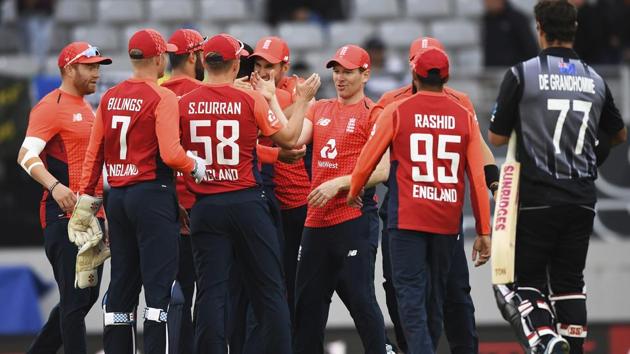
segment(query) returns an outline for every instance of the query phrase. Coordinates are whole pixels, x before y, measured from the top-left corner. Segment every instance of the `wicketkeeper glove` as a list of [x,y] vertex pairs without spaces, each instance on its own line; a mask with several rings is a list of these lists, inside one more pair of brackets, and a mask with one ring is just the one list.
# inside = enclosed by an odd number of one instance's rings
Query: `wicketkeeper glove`
[[94,197],[84,194],[79,197],[76,204],[73,212],[68,224],[68,239],[80,248],[84,246],[89,240],[90,244],[90,247],[96,244],[101,239],[103,234],[99,223],[95,215],[96,215],[102,204],[102,199]]
[[194,168],[191,172],[191,176],[194,178],[196,183],[200,183],[202,181],[205,176],[206,169],[205,167],[206,165],[205,160],[194,154],[190,151],[187,151],[187,156],[191,157],[194,160],[195,164]]
[[98,267],[104,263],[110,256],[110,250],[101,239],[94,246],[80,249],[77,254],[75,273],[75,288],[83,289],[89,287],[95,287],[98,283]]

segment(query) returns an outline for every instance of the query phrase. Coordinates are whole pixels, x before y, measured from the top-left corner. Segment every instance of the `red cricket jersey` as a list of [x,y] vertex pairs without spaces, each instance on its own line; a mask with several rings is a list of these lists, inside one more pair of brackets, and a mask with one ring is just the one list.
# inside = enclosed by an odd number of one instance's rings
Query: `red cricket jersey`
[[284,90],[290,93],[293,100],[294,100],[296,92],[296,87],[298,82],[303,82],[304,80],[303,78],[299,78],[294,76],[284,76],[280,81],[277,86],[277,88]]
[[[307,161],[303,158],[291,164],[288,164],[278,160],[274,165],[274,174],[273,179],[275,186],[275,194],[280,204],[281,209],[285,210],[300,207],[307,204],[307,199],[311,186],[310,174],[308,170]],[[298,80],[294,77],[285,77],[280,84],[281,91],[289,93],[289,100],[281,107],[284,109],[294,103],[294,99],[295,87]]]
[[[394,102],[410,97],[414,94],[411,83],[400,88],[386,92],[379,100],[377,104],[384,107]],[[471,100],[470,99],[467,94],[444,85],[443,92],[450,97],[455,99],[457,102],[465,107],[471,112],[475,115],[475,110]]]
[[179,139],[179,119],[177,99],[174,93],[151,80],[134,78],[126,80],[111,88],[103,95],[96,113],[96,118],[86,156],[81,183],[81,191],[90,195],[101,172],[101,167],[104,161],[109,183],[112,187],[123,187],[141,182],[159,179],[172,180],[173,169],[188,174],[194,167],[194,163],[181,147]]
[[473,210],[476,220],[477,234],[489,235],[490,227],[489,203],[485,183],[479,128],[473,114],[448,94],[422,91],[407,98],[388,105],[376,122],[375,133],[360,156],[352,176],[350,195],[356,195],[367,180],[386,149],[390,147],[390,198],[388,227],[450,235],[458,234],[463,205],[465,185],[464,172],[468,175]]
[[[47,143],[40,156],[48,171],[62,183],[76,193],[79,189],[83,162],[90,138],[90,132],[94,123],[94,114],[90,105],[81,97],[67,93],[59,89],[55,89],[41,100],[32,110],[30,114],[26,137],[39,138]],[[40,204],[40,222],[43,228],[50,221],[60,218],[69,218],[70,214],[64,213],[46,189],[44,191]],[[103,183],[102,179],[98,179],[95,191],[97,196],[102,196]],[[102,208],[96,216],[105,217]]]
[[[167,88],[175,93],[178,99],[203,84],[202,82],[184,75],[185,76],[174,76],[160,85]],[[195,195],[189,191],[186,187],[183,174],[179,172],[176,175],[176,189],[179,202],[185,209],[191,209],[195,201]]]
[[197,194],[207,195],[242,190],[261,184],[255,154],[259,129],[264,136],[274,135],[281,128],[281,124],[262,95],[258,92],[240,89],[230,84],[204,84],[181,98],[179,102],[181,118],[182,141],[185,148],[194,151],[206,160],[206,178],[199,184],[195,184],[191,177],[186,177],[187,188]]
[[[336,99],[317,100],[309,109],[306,116],[313,124],[313,140],[312,177],[311,190],[323,183],[334,178],[350,174],[362,149],[369,137],[371,128],[370,113],[374,104],[369,98],[365,98],[353,105],[344,105]],[[319,208],[308,208],[305,226],[310,227],[323,227],[335,225],[361,216],[361,211],[346,205],[347,192],[341,192],[323,207]]]
[[[268,187],[274,188],[275,186],[274,176],[275,172],[274,166],[277,161],[280,149],[275,147],[273,142],[270,137],[263,136],[259,138],[256,151],[263,184]],[[280,89],[276,89],[276,97],[282,110],[291,104],[291,95],[286,91]]]

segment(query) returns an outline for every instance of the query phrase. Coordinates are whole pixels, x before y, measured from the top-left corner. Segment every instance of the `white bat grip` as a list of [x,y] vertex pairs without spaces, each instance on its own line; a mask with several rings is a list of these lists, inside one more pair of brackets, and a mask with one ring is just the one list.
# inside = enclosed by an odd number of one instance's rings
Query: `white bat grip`
[[506,159],[506,162],[513,162],[517,159],[515,159],[516,150],[517,138],[516,133],[513,129],[508,144]]

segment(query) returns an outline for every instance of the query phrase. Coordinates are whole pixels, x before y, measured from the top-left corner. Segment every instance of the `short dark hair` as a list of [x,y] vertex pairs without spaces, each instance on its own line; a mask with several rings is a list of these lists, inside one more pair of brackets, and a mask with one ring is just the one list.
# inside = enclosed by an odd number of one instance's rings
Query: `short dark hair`
[[557,41],[564,42],[573,42],[577,29],[577,10],[574,5],[566,0],[542,0],[536,4],[534,9],[536,21],[539,23],[540,28],[545,34],[545,39],[549,42],[553,42]]
[[179,54],[173,53],[168,53],[169,57],[169,61],[171,68],[171,69],[178,68],[186,61],[190,53],[186,52],[186,53]]
[[427,76],[423,77],[419,75],[418,76],[419,81],[424,85],[437,87],[441,87],[447,82],[447,78],[441,78],[439,69],[430,69]]
[[[240,66],[239,71],[236,78],[249,77],[254,70],[254,66],[255,58],[251,56],[240,56]],[[250,53],[254,53],[252,47],[246,43],[243,43],[243,46],[246,51]]]
[[205,61],[207,68],[208,72],[217,74],[218,73],[223,73],[229,70],[233,63],[237,59],[227,60],[220,60],[221,56],[219,55],[214,55],[210,53],[206,56]]

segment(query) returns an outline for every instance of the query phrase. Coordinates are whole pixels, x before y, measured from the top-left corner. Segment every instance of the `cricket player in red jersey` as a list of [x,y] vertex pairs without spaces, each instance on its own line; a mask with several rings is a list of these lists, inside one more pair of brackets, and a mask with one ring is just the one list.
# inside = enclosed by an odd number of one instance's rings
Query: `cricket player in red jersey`
[[146,306],[144,310],[144,352],[149,353],[177,353],[179,329],[184,298],[179,285],[175,282],[178,264],[178,240],[179,236],[178,209],[172,170],[192,175],[199,181],[205,175],[204,162],[195,156],[188,157],[179,142],[179,116],[176,96],[173,92],[158,85],[157,80],[163,76],[167,61],[166,53],[176,51],[176,46],[167,43],[156,30],[142,28],[129,39],[128,51],[133,69],[133,76],[108,90],[101,98],[84,163],[78,204],[72,217],[79,219],[78,226],[87,223],[92,214],[79,208],[82,199],[90,200],[94,206],[102,202],[93,196],[104,162],[110,186],[106,211],[109,224],[110,245],[112,255],[110,284],[104,303],[104,349],[106,353],[135,353],[135,334],[136,306],[141,287],[144,287]]
[[[316,101],[308,110],[303,131],[297,145],[312,143],[314,151],[312,165],[312,190],[308,197],[309,206],[298,258],[295,297],[295,353],[323,353],[324,333],[332,294],[336,291],[352,315],[366,353],[383,353],[385,349],[384,321],[374,293],[374,266],[378,235],[378,220],[372,187],[366,194],[366,199],[371,198],[362,211],[345,205],[346,191],[349,187],[350,174],[358,156],[369,136],[372,122],[370,118],[373,102],[364,95],[364,87],[370,75],[370,59],[366,50],[354,45],[345,45],[339,49],[326,66],[333,69],[333,79],[337,93],[337,98]],[[386,167],[373,175],[373,185],[386,179]]]
[[[297,263],[297,256],[306,217],[307,207],[307,197],[310,190],[310,166],[312,151],[310,147],[303,146],[296,150],[277,149],[277,160],[267,168],[273,169],[272,174],[275,196],[279,202],[281,210],[282,229],[284,237],[284,265],[290,309],[293,315],[295,278]],[[298,78],[286,76],[290,66],[290,54],[288,46],[282,38],[270,36],[261,38],[257,43],[254,51],[251,56],[255,59],[254,70],[263,80],[273,80],[277,89],[276,93],[287,92],[290,99],[280,106],[287,116],[291,115],[292,106],[296,98],[294,94]]]
[[[478,338],[474,314],[474,305],[471,299],[468,267],[464,248],[464,236],[460,234],[455,248],[448,281],[444,310],[444,329],[452,353],[459,354],[478,353]],[[389,256],[389,241],[388,230],[385,226],[382,231],[383,271],[385,280],[383,284],[386,295],[388,309],[395,329],[398,345],[403,352],[407,347],[399,316],[395,292],[391,277],[391,268]],[[494,193],[498,187],[499,173],[492,153],[483,139],[480,140],[483,154],[486,183],[489,189]],[[385,93],[377,103],[384,107],[390,104],[410,97],[418,91],[413,83]],[[425,48],[434,47],[444,51],[442,44],[436,39],[429,37],[422,37],[413,41],[409,50],[409,60],[411,64],[417,52]],[[443,92],[467,108],[470,112],[475,113],[474,106],[467,95],[448,86],[443,86]],[[379,212],[384,225],[387,225],[387,212],[389,193],[386,194]]]
[[[102,56],[97,48],[85,42],[73,42],[63,48],[58,58],[62,81],[61,86],[44,97],[31,111],[26,136],[18,156],[18,162],[28,174],[45,188],[40,206],[40,219],[44,235],[44,246],[58,286],[60,301],[52,310],[46,323],[26,353],[55,353],[61,348],[67,353],[86,353],[85,317],[99,296],[101,266],[97,270],[97,276],[87,288],[75,288],[78,275],[75,268],[77,257],[77,246],[84,246],[79,240],[69,240],[68,220],[75,203],[81,175],[81,167],[94,121],[94,114],[90,105],[84,100],[84,96],[95,92],[101,65],[111,64],[111,59]],[[95,188],[97,194],[102,196],[102,180]],[[96,215],[102,223],[104,216],[101,208]]]
[[[195,200],[195,195],[186,189],[183,173],[176,173],[176,189],[179,205],[180,232],[182,237],[179,238],[179,261],[177,279],[181,287],[185,300],[182,316],[179,349],[180,354],[191,353],[194,339],[194,331],[191,312],[195,283],[195,273],[191,243],[189,235],[189,213]],[[176,52],[169,53],[169,60],[172,70],[170,79],[160,85],[174,92],[179,98],[201,85],[204,78],[204,70],[202,62],[202,46],[205,39],[200,33],[192,29],[177,29],[167,41],[178,48]]]
[[361,204],[359,194],[382,156],[390,149],[390,189],[388,226],[390,237],[391,265],[400,314],[410,354],[435,352],[441,334],[444,300],[453,252],[460,229],[466,173],[470,183],[471,199],[478,234],[473,251],[473,258],[479,266],[489,259],[489,242],[481,241],[489,236],[489,204],[486,189],[479,129],[473,113],[442,91],[449,74],[448,56],[438,48],[427,48],[416,54],[413,60],[414,80],[418,92],[409,98],[388,105],[376,122],[373,135],[362,152],[352,175],[348,202]]
[[184,146],[203,156],[208,169],[201,183],[197,185],[187,178],[187,187],[198,196],[191,213],[191,235],[198,278],[197,310],[194,353],[227,353],[225,317],[230,271],[233,263],[238,266],[265,343],[259,353],[291,353],[290,324],[278,234],[273,222],[266,196],[263,192],[256,157],[256,144],[259,132],[264,136],[270,136],[274,143],[286,148],[292,148],[299,137],[307,104],[316,92],[320,84],[318,75],[314,74],[299,88],[294,115],[288,123],[273,91],[261,93],[234,87],[234,81],[239,70],[240,56],[249,54],[243,51],[243,43],[225,33],[209,38],[204,45],[204,65],[208,74],[208,83],[192,91],[180,99],[181,128]]

